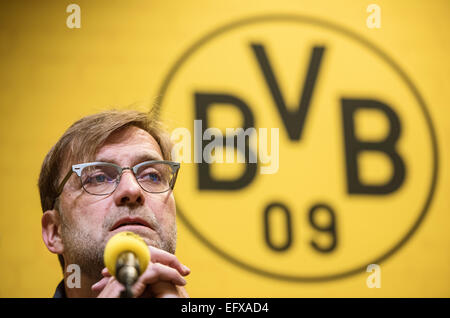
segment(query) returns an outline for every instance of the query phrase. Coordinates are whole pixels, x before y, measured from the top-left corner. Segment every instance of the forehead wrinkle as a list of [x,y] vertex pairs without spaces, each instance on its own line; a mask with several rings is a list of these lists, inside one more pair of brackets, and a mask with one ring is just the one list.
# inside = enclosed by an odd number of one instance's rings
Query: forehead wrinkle
[[[121,148],[119,157],[127,160],[126,164],[136,164],[144,161],[153,160],[163,160],[163,158],[160,146],[156,140],[147,132],[137,127],[131,126],[113,133],[98,150],[95,157],[95,161],[109,162],[121,165],[117,160],[117,148]],[[128,147],[131,151],[126,151]]]

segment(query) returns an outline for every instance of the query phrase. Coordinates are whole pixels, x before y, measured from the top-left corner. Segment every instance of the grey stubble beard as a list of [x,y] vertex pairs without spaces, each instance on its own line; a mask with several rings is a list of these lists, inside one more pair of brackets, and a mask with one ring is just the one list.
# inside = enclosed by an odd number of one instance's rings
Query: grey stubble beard
[[107,243],[105,239],[112,225],[119,219],[125,216],[132,215],[138,215],[143,218],[152,225],[158,235],[159,239],[155,240],[143,239],[149,244],[155,247],[166,251],[175,255],[177,235],[177,229],[176,222],[165,232],[159,225],[153,214],[149,215],[142,215],[136,212],[130,213],[126,211],[109,215],[104,221],[101,229],[102,233],[102,240],[99,242],[88,232],[68,224],[62,213],[62,226],[61,231],[62,241],[64,245],[65,266],[67,267],[70,263],[79,265],[83,275],[87,276],[94,280],[100,280],[102,276],[101,272],[104,267],[103,255],[106,244]]

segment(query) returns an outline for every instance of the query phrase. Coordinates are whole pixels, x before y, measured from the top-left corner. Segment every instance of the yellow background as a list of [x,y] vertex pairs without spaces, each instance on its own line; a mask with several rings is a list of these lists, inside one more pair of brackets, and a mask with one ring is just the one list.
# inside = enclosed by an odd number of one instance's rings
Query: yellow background
[[[416,233],[404,247],[382,264],[382,288],[369,290],[366,285],[367,272],[336,281],[319,283],[295,283],[278,281],[255,275],[232,265],[206,248],[179,221],[178,258],[192,269],[187,288],[191,297],[450,297],[449,180],[450,118],[448,109],[450,73],[448,32],[450,25],[447,17],[450,7],[449,1],[438,1],[308,1],[203,1],[76,1],[81,8],[81,29],[68,29],[66,23],[68,1],[26,1],[2,2],[0,9],[0,136],[2,176],[1,180],[0,237],[0,297],[50,297],[62,276],[57,257],[46,250],[41,238],[40,218],[41,214],[37,182],[40,166],[45,155],[70,124],[82,116],[113,107],[124,107],[132,103],[151,103],[155,98],[164,77],[176,59],[195,41],[217,27],[243,18],[272,13],[294,13],[328,20],[351,30],[383,49],[410,77],[427,103],[437,136],[440,162],[437,188],[428,214]],[[381,7],[382,29],[367,29],[367,5],[376,3]]]

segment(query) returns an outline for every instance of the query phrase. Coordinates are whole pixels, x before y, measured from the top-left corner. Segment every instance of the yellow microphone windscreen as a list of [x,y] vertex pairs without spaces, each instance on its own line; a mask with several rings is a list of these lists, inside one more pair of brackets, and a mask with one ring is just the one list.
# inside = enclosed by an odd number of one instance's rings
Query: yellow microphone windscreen
[[139,260],[140,270],[141,275],[146,269],[150,260],[150,252],[148,247],[142,238],[138,235],[132,232],[125,231],[119,233],[115,235],[110,239],[106,245],[104,253],[104,263],[108,270],[111,275],[115,276],[116,272],[116,262],[118,257],[121,253],[129,251],[134,253]]

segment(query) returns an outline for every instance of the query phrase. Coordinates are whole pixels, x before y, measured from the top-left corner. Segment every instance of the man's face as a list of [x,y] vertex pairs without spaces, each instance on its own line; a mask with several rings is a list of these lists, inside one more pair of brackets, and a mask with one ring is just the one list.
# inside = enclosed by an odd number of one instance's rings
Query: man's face
[[[62,217],[62,225],[61,232],[64,251],[65,261],[79,265],[83,272],[93,277],[98,277],[103,266],[103,252],[106,244],[111,237],[117,233],[126,230],[134,232],[143,237],[147,244],[174,253],[176,245],[175,201],[171,190],[165,193],[155,194],[146,192],[141,188],[131,170],[125,170],[116,189],[112,194],[105,196],[92,195],[83,190],[79,178],[74,173],[65,187],[60,199],[60,210]],[[149,160],[164,160],[159,146],[155,139],[143,130],[132,126],[115,132],[97,152],[95,161],[109,162],[114,163],[122,167],[131,167],[141,162]],[[117,223],[142,223],[146,225],[128,225],[117,227]]]

